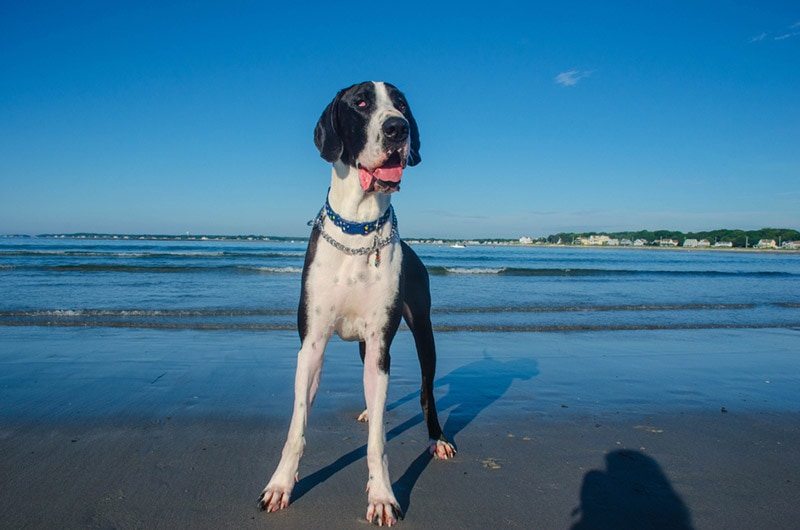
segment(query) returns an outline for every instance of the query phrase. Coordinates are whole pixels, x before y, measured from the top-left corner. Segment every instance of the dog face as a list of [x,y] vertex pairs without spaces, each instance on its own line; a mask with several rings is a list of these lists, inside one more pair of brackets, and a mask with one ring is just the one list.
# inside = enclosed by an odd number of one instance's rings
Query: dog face
[[323,112],[315,128],[314,140],[322,158],[331,163],[339,161],[358,169],[360,183],[365,192],[376,191],[388,193],[398,190],[403,168],[418,164],[421,160],[419,153],[420,144],[418,128],[404,95],[395,86],[382,82],[364,82],[341,90]]

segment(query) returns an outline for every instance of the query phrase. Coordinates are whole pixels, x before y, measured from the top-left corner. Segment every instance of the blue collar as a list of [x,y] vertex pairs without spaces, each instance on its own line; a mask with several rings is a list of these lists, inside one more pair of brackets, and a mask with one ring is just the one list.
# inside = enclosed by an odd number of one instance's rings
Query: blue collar
[[327,198],[324,208],[329,219],[337,226],[341,228],[344,233],[351,235],[367,235],[381,228],[388,220],[392,213],[392,207],[387,208],[386,212],[377,220],[365,223],[359,223],[346,220],[339,216],[332,208]]

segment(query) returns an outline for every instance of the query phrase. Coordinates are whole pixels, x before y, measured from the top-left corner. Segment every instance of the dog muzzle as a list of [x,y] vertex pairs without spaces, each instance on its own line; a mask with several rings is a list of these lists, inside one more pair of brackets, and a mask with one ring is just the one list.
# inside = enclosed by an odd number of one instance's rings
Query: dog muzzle
[[376,191],[388,194],[399,191],[400,187],[399,185],[402,177],[403,169],[399,164],[395,166],[385,166],[377,168],[371,171],[363,167],[359,167],[359,179],[362,189],[366,192]]

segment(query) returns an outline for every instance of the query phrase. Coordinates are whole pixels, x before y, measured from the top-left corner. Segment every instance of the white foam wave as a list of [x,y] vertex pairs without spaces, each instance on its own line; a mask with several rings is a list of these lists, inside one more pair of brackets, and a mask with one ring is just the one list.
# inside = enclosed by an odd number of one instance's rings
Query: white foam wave
[[47,316],[72,317],[77,317],[83,315],[85,311],[79,310],[73,310],[65,309],[67,310],[57,309],[59,310],[46,311],[42,311],[32,312],[33,315],[37,314]]
[[302,272],[302,267],[295,267],[287,266],[285,267],[258,267],[254,269],[260,272],[278,274],[298,274]]
[[505,270],[505,268],[492,268],[488,267],[478,268],[456,267],[446,267],[446,272],[453,274],[483,274],[487,275],[492,274],[499,274]]

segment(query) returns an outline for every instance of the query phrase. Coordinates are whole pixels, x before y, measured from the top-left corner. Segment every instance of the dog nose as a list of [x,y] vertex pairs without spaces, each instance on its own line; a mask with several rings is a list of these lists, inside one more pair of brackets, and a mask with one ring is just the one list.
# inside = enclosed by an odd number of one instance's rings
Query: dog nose
[[408,136],[408,122],[402,117],[393,116],[388,118],[383,122],[382,127],[383,134],[386,138],[396,142],[402,142],[406,140]]

